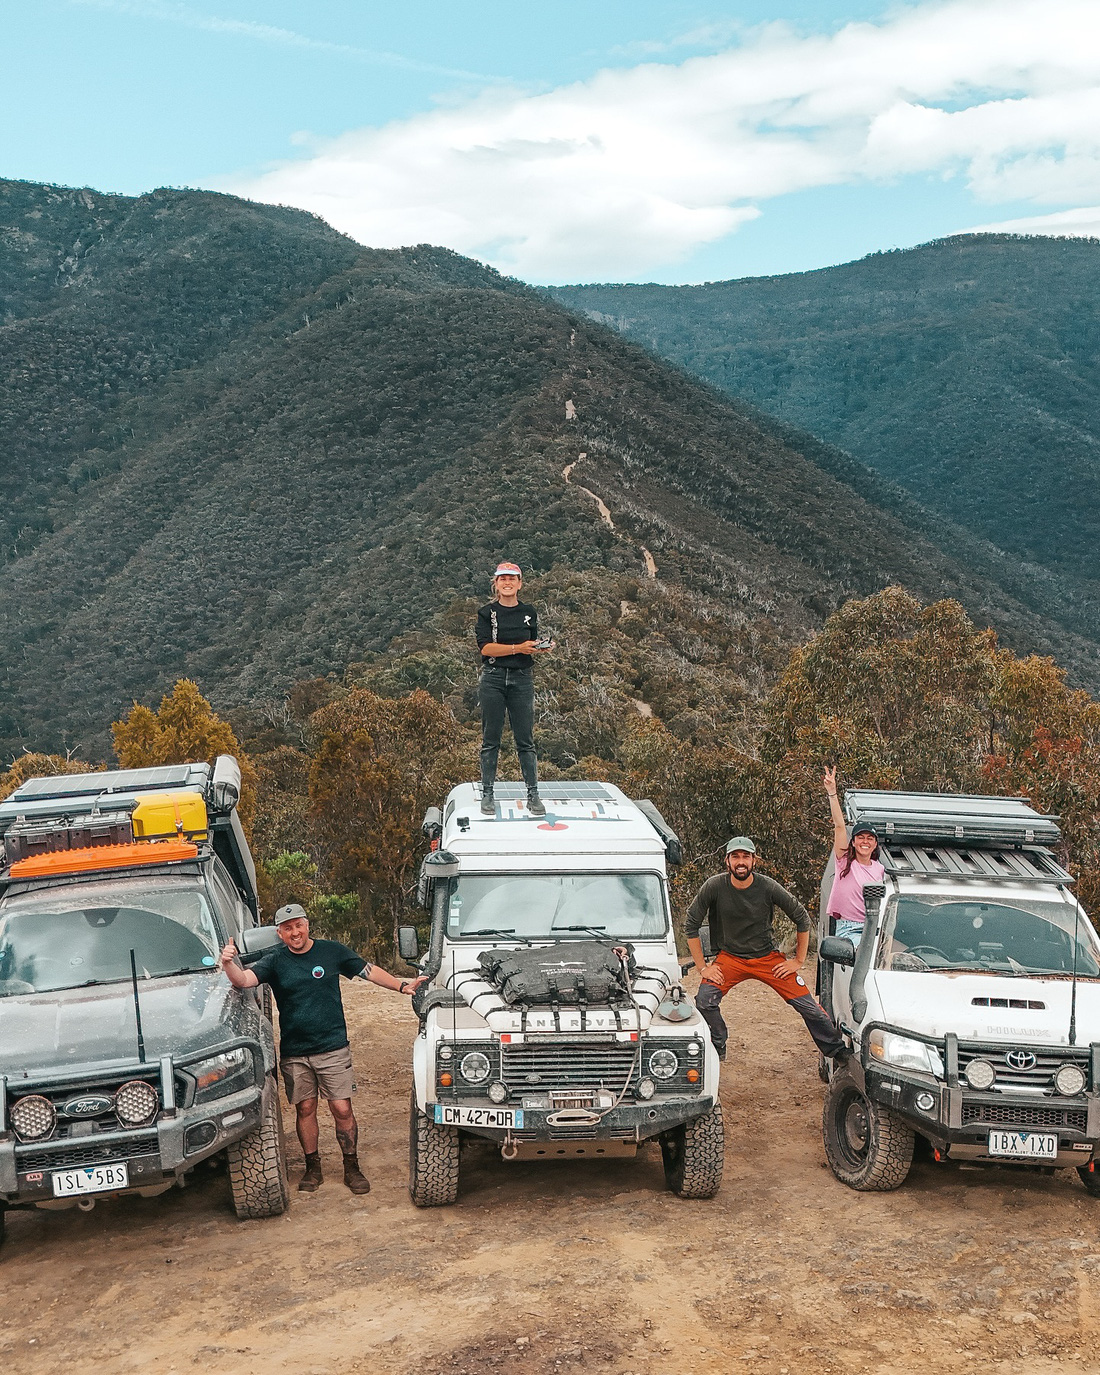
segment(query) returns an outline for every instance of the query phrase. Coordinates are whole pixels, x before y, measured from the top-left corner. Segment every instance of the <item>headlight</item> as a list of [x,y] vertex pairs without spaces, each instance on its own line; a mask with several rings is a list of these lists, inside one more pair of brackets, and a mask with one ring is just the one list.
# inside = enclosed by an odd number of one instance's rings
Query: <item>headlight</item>
[[969,1062],[964,1072],[964,1076],[971,1088],[981,1091],[989,1089],[995,1081],[995,1071],[993,1065],[985,1059],[977,1058]]
[[1085,1073],[1077,1064],[1064,1064],[1054,1074],[1054,1082],[1058,1093],[1064,1096],[1075,1096],[1084,1091],[1087,1082]]
[[488,1095],[491,1101],[495,1103],[501,1103],[505,1102],[508,1096],[508,1091],[504,1084],[500,1082],[495,1082],[488,1088]]
[[472,1083],[481,1083],[489,1076],[491,1067],[488,1057],[483,1052],[470,1052],[463,1057],[460,1063],[460,1072],[463,1078]]
[[141,1126],[151,1121],[155,1116],[159,1107],[159,1097],[155,1088],[144,1080],[134,1080],[123,1084],[118,1090],[115,1097],[115,1112],[121,1124],[125,1126]]
[[196,1079],[197,1093],[200,1098],[217,1098],[232,1090],[222,1087],[225,1081],[242,1073],[247,1068],[252,1069],[252,1054],[243,1046],[203,1060],[188,1067]]
[[56,1111],[51,1100],[41,1095],[27,1095],[16,1101],[10,1109],[10,1119],[13,1129],[21,1140],[25,1142],[45,1139],[53,1133],[56,1125]]
[[871,1057],[881,1062],[902,1068],[908,1068],[932,1074],[938,1078],[944,1078],[943,1060],[935,1048],[923,1042],[876,1028],[869,1036],[868,1046]]
[[647,1078],[642,1078],[638,1085],[638,1095],[641,1099],[646,1100],[650,1099],[654,1096],[655,1090],[655,1086],[652,1080]]
[[648,1062],[650,1073],[658,1079],[669,1079],[675,1074],[679,1066],[678,1058],[671,1050],[664,1048],[654,1051],[650,1056]]
[[453,1048],[449,1045],[440,1045],[437,1050],[437,1057],[441,1060],[450,1060],[453,1055]]

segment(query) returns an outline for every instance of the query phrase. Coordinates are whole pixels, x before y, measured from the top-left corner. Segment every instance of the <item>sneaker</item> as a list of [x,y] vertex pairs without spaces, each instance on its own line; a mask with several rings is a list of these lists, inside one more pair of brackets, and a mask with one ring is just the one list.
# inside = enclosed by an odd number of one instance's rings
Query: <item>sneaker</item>
[[480,805],[481,815],[490,817],[495,816],[495,802],[493,788],[482,788],[482,795]]
[[546,808],[537,791],[528,792],[527,801],[527,809],[532,816],[539,817],[544,817],[546,814]]
[[370,1192],[370,1183],[361,1170],[356,1156],[344,1156],[344,1182],[352,1193],[358,1195],[364,1195]]
[[305,1192],[315,1192],[323,1182],[320,1153],[306,1154],[306,1170],[298,1185],[298,1190]]

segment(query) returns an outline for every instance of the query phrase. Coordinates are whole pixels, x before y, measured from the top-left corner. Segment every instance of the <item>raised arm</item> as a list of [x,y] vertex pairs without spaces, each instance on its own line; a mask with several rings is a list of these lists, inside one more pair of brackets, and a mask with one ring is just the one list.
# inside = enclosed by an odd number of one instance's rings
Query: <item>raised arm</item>
[[848,844],[847,827],[838,796],[835,766],[826,766],[823,775],[823,783],[828,796],[831,816],[834,828],[833,846],[835,855],[839,859],[847,852]]
[[232,939],[221,949],[221,961],[223,970],[231,983],[238,989],[244,989],[257,986],[259,981],[255,973],[250,969],[244,969],[237,961],[237,947]]

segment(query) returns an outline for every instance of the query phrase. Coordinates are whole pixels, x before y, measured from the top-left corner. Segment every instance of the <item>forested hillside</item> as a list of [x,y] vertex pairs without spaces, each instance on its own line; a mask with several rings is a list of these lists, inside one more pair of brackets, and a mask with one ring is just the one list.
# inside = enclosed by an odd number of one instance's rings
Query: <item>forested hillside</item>
[[[194,678],[221,708],[274,712],[292,684],[362,666],[376,687],[397,693],[418,686],[468,702],[475,666],[435,647],[467,624],[497,556],[518,557],[563,644],[542,709],[562,762],[594,752],[624,712],[656,711],[686,739],[728,734],[799,643],[847,598],[899,582],[925,598],[951,594],[1016,647],[1055,653],[1082,682],[1100,682],[1096,627],[1089,605],[1064,599],[1058,586],[923,509],[842,453],[729,400],[601,326],[575,317],[541,295],[442,249],[363,250],[305,214],[202,193],[158,192],[136,200],[8,183],[0,200],[2,458],[14,531],[0,575],[0,742],[9,753],[30,745],[104,755],[106,726],[136,698],[152,702],[180,676]],[[613,530],[583,487],[607,502]]]
[[854,263],[807,273],[686,286],[580,286],[553,290],[554,298],[613,326],[724,390],[821,436],[911,491],[919,501],[1019,557],[1042,564],[1090,600],[1096,593],[1095,556],[1100,519],[1100,241],[980,235],[951,238],[908,251],[876,254]]

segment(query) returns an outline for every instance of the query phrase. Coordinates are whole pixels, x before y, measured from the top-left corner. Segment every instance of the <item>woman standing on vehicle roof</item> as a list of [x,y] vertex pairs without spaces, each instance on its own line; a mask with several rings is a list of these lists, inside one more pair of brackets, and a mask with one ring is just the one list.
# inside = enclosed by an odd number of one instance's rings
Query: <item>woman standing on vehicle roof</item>
[[481,785],[481,813],[487,816],[495,816],[494,790],[504,719],[507,712],[527,793],[527,808],[533,816],[545,816],[545,807],[539,796],[537,762],[533,737],[534,692],[533,657],[554,648],[552,640],[539,641],[536,608],[519,600],[522,578],[521,568],[513,562],[500,562],[492,580],[493,599],[477,612],[476,636],[482,662],[479,690],[483,734],[480,755]]
[[834,826],[834,848],[835,873],[827,907],[827,914],[835,919],[835,935],[848,937],[858,944],[862,936],[865,922],[863,890],[867,884],[880,884],[884,882],[884,868],[879,859],[879,840],[874,826],[868,822],[857,822],[850,837],[838,796],[835,766],[825,766],[823,781],[829,799],[830,811]]

